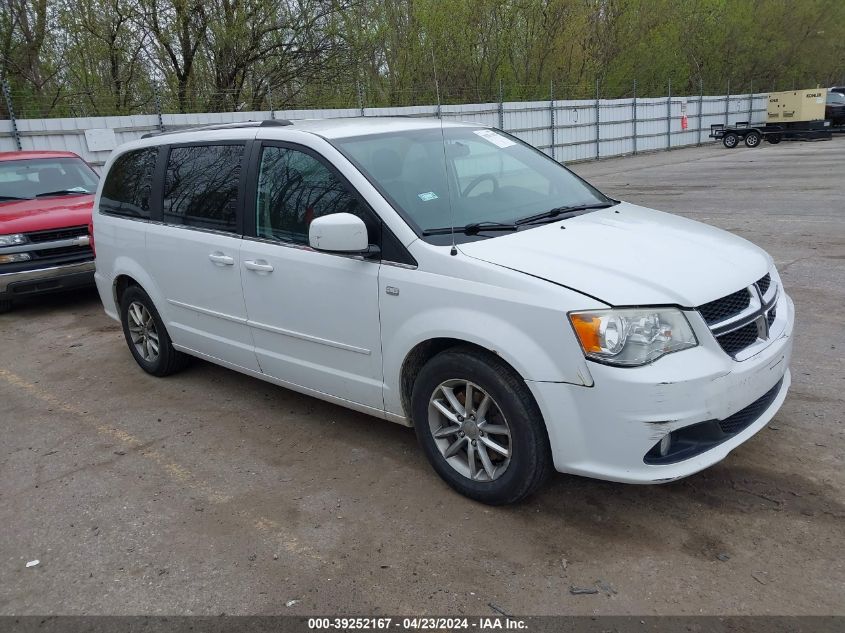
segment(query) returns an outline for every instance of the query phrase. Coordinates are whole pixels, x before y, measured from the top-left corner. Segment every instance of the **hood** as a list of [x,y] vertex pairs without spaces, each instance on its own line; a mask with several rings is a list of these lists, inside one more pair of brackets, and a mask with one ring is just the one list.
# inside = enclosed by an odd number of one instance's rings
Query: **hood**
[[676,304],[686,307],[695,307],[746,287],[766,274],[773,262],[766,252],[746,240],[721,229],[673,215],[625,203],[599,210],[566,220],[494,238],[462,244],[459,249],[468,256],[529,274],[592,296],[614,306],[628,306],[652,304]]
[[70,195],[14,201],[0,202],[0,234],[10,234],[88,225],[91,220],[94,199],[92,195]]

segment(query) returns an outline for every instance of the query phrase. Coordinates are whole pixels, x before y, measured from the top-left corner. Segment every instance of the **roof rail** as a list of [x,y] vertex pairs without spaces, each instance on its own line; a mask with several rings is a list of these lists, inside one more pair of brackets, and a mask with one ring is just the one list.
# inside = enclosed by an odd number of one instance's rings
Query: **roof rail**
[[204,131],[258,127],[280,127],[293,125],[292,121],[285,119],[268,119],[260,121],[248,121],[222,124],[218,124],[191,126],[168,131],[146,133],[140,138],[144,139],[166,135],[188,132]]

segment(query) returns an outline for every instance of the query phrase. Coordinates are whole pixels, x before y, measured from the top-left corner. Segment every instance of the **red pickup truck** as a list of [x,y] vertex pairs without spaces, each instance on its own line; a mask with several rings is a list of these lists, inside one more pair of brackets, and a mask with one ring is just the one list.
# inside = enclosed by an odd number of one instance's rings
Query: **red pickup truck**
[[58,291],[93,284],[94,254],[89,233],[94,196],[99,177],[83,159],[71,152],[21,151],[17,152],[0,152],[0,313],[9,310],[14,299],[35,294]]

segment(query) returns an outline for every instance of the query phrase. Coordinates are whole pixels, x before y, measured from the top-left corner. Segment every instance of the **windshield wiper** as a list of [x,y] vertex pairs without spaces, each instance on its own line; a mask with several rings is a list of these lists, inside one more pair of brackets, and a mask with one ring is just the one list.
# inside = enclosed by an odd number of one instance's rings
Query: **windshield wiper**
[[32,198],[30,198],[17,196],[1,195],[0,196],[0,201],[15,200],[27,200]]
[[564,206],[554,208],[544,212],[516,220],[515,224],[519,226],[552,219],[564,219],[576,215],[580,212],[589,210],[609,208],[618,204],[615,200],[604,203]]
[[42,192],[35,195],[35,198],[54,195],[90,195],[91,192],[85,191],[80,191],[76,189],[62,189],[53,191]]
[[449,234],[453,232],[460,233],[467,235],[475,235],[483,231],[514,231],[518,230],[518,225],[511,223],[505,223],[484,221],[486,222],[469,223],[462,227],[444,227],[427,229],[423,231],[423,236]]

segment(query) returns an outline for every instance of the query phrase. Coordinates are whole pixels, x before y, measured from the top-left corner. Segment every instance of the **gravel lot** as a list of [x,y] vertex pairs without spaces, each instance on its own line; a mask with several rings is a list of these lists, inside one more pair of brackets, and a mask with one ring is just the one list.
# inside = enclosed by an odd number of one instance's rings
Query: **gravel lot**
[[[514,614],[845,614],[845,486],[843,420],[845,384],[845,195],[845,141],[767,145],[755,150],[711,146],[573,166],[575,170],[612,195],[714,224],[753,240],[772,254],[798,310],[792,388],[784,407],[769,426],[718,465],[686,480],[662,486],[636,487],[561,475],[523,506],[494,509],[479,505],[452,493],[428,467],[411,430],[358,414],[201,362],[166,380],[147,376],[132,362],[117,324],[104,316],[95,291],[36,300],[0,319],[0,614],[217,614],[221,613],[497,615],[490,604]],[[597,585],[598,594],[572,595],[569,588]]]

